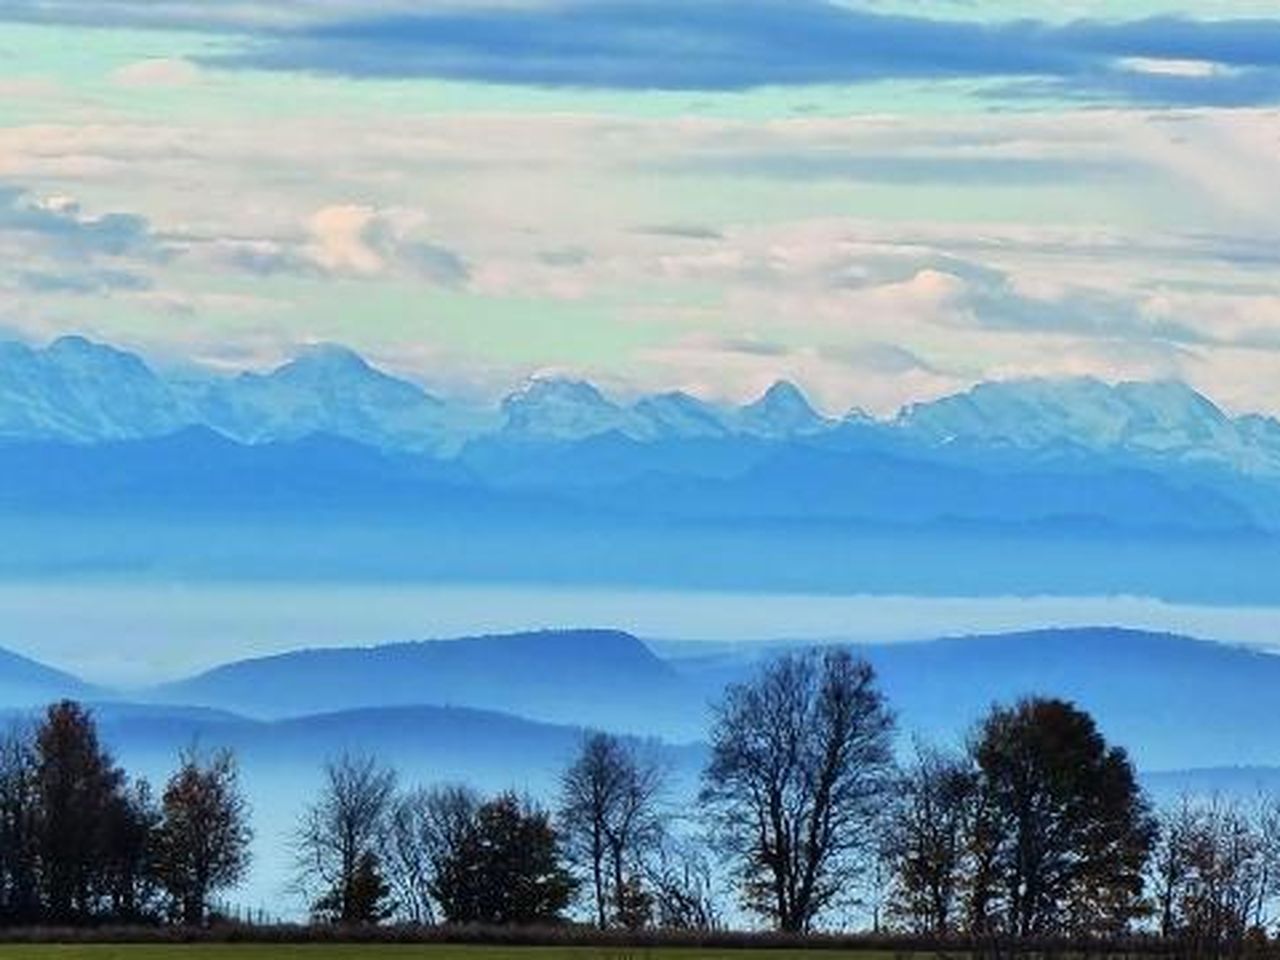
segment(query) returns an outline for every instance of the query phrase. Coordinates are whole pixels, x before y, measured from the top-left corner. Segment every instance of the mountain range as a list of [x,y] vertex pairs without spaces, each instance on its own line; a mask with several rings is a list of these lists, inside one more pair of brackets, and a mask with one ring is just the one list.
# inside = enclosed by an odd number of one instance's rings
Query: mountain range
[[1252,476],[1280,477],[1280,421],[1257,415],[1231,417],[1197,392],[1177,382],[1106,384],[1090,378],[982,383],[967,392],[907,407],[889,420],[877,421],[856,410],[834,420],[816,412],[796,385],[781,381],[745,407],[730,407],[676,392],[645,396],[625,405],[610,399],[588,382],[548,378],[531,380],[492,409],[445,401],[412,382],[376,369],[350,349],[331,344],[314,344],[272,372],[226,375],[189,369],[162,375],[136,354],[77,336],[64,336],[41,348],[0,341],[0,437],[9,440],[60,440],[89,443],[160,436],[200,425],[246,444],[290,440],[320,432],[383,449],[456,453],[470,441],[498,436],[510,441],[568,443],[615,433],[643,443],[738,436],[777,442],[834,435],[836,445],[877,432],[885,445],[961,449],[986,448],[1056,458],[1083,453],[1134,456],[1221,467]]
[[1091,380],[990,383],[877,420],[855,412],[836,420],[816,412],[794,384],[776,384],[754,403],[732,408],[674,392],[618,403],[587,382],[534,380],[489,410],[448,401],[373,367],[344,347],[318,345],[268,374],[159,373],[133,353],[69,336],[43,347],[0,345],[0,539],[0,576],[97,575],[335,578],[651,585],[664,588],[946,595],[1131,594],[1194,602],[1269,603],[1280,600],[1280,582],[1268,574],[1280,560],[1280,424],[1260,416],[1231,417],[1195,391],[1177,383],[1104,384]]
[[[727,685],[745,679],[766,659],[806,643],[648,643],[622,631],[582,629],[543,631],[363,647],[314,649],[234,662],[154,688],[111,691],[9,653],[0,662],[0,709],[25,709],[64,696],[98,701],[116,721],[150,729],[157,717],[168,745],[210,725],[246,724],[245,730],[282,732],[281,722],[323,716],[335,731],[357,715],[366,726],[383,710],[390,743],[418,722],[402,712],[427,708],[513,717],[545,726],[602,728],[674,742],[695,742],[705,738],[712,705]],[[899,718],[904,742],[915,736],[956,744],[991,703],[1034,693],[1074,699],[1096,715],[1107,734],[1130,749],[1141,767],[1152,771],[1217,766],[1280,766],[1280,749],[1271,733],[1274,692],[1280,688],[1280,657],[1270,652],[1180,636],[1110,628],[1075,628],[855,646],[873,665]],[[422,714],[434,723],[447,714]]]

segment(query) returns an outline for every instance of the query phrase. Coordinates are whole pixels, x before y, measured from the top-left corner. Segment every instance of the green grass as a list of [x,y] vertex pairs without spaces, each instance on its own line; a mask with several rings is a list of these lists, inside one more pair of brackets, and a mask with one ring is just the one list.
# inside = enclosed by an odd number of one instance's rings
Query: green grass
[[240,944],[161,945],[88,944],[84,945],[10,945],[0,946],[0,960],[200,960],[384,960],[573,960],[782,960],[895,960],[895,954],[875,951],[842,951],[790,949],[559,947],[363,944],[244,945]]

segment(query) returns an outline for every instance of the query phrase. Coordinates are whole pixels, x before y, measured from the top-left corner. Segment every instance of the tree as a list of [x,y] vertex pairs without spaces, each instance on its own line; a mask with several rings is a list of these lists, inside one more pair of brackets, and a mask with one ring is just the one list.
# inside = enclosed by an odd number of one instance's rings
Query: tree
[[115,796],[107,809],[105,826],[106,846],[105,876],[110,918],[117,923],[150,923],[160,919],[159,832],[162,816],[147,782],[140,779],[127,791]]
[[313,915],[324,921],[358,925],[371,925],[379,923],[393,916],[396,908],[391,889],[384,878],[379,859],[371,850],[361,854],[351,875],[344,887],[330,891],[313,905]]
[[458,860],[475,827],[476,814],[483,801],[474,791],[464,786],[446,786],[427,789],[419,788],[398,797],[392,807],[386,841],[385,864],[390,884],[402,912],[414,923],[434,922],[436,910],[433,892],[442,870]]
[[394,796],[396,779],[393,770],[379,766],[373,757],[344,755],[325,764],[323,782],[318,798],[305,812],[295,835],[295,857],[298,885],[303,891],[319,889],[319,895],[313,902],[318,914],[336,923],[366,923],[354,896],[357,871],[368,857],[377,857],[384,836]]
[[9,925],[34,923],[40,919],[40,897],[38,865],[38,845],[40,821],[35,748],[31,731],[14,727],[0,741],[0,922]]
[[889,905],[890,914],[914,933],[947,936],[963,925],[960,906],[967,874],[973,865],[971,843],[978,779],[974,768],[964,757],[954,757],[929,748],[918,747],[915,760],[898,779],[895,800],[886,830],[884,851],[893,879]]
[[1270,920],[1266,909],[1277,893],[1276,835],[1279,815],[1275,800],[1261,800],[1251,807],[1217,797],[1196,801],[1184,797],[1177,805],[1160,815],[1160,835],[1151,869],[1163,935],[1184,939],[1193,955],[1218,955],[1225,950],[1236,953],[1250,933],[1265,930]]
[[200,926],[206,922],[210,897],[214,892],[236,886],[248,870],[252,837],[248,806],[239,785],[238,772],[233,753],[225,750],[215,753],[206,763],[192,750],[181,755],[179,768],[168,780],[162,798],[162,818],[158,833],[157,856],[161,881],[170,898],[174,914],[187,926]]
[[641,881],[644,858],[664,832],[657,806],[663,778],[657,764],[640,756],[634,746],[613,735],[597,732],[586,735],[579,756],[561,777],[560,823],[569,855],[589,872],[597,925],[602,929],[608,925],[610,912],[615,923],[635,928],[646,911],[641,907],[647,900]]
[[992,888],[974,893],[999,905],[1005,932],[1021,937],[1059,935],[1113,935],[1124,931],[1141,911],[1144,870],[1156,828],[1128,757],[1123,749],[1108,745],[1089,715],[1065,701],[1030,697],[1011,707],[994,707],[976,730],[971,751],[992,817],[994,861],[997,875]]
[[721,918],[715,887],[714,869],[699,843],[689,838],[679,838],[668,835],[661,839],[649,862],[648,874],[656,922],[661,929],[710,931],[720,928]]
[[770,919],[783,931],[804,932],[858,877],[861,859],[870,850],[876,812],[890,782],[893,718],[876,686],[872,667],[845,649],[785,656],[767,665],[751,682],[730,686],[715,713],[711,754],[701,798],[712,816],[718,841],[738,866],[744,906]]
[[531,925],[559,922],[578,885],[562,864],[557,835],[546,812],[506,792],[480,806],[459,845],[438,864],[432,893],[447,922],[462,924]]
[[92,716],[80,705],[69,700],[50,706],[35,736],[34,782],[39,813],[36,844],[46,919],[57,924],[85,923],[93,918],[104,889],[105,864],[108,859],[106,831],[112,808],[124,786],[124,774],[100,746]]

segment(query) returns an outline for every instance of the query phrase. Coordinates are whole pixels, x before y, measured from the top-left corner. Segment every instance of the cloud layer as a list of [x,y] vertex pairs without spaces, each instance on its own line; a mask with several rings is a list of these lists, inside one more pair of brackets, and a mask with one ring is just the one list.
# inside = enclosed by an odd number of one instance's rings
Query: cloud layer
[[1059,24],[1029,19],[987,22],[894,14],[818,0],[569,0],[555,4],[446,9],[423,15],[393,14],[327,22],[263,35],[251,49],[213,60],[223,65],[318,72],[360,77],[433,77],[497,83],[646,90],[736,90],[775,85],[852,84],[890,80],[942,80],[1001,81],[990,95],[1006,97],[1049,96],[1105,101],[1193,104],[1256,104],[1280,99],[1280,19],[1200,20],[1169,16],[1124,22],[1082,21]]

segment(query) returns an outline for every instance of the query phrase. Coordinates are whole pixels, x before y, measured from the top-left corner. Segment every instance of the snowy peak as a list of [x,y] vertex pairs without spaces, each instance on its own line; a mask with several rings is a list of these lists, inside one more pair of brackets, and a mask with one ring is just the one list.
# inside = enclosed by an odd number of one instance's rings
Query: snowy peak
[[979,384],[966,392],[904,409],[893,425],[927,446],[954,444],[1043,452],[1072,448],[1093,453],[1126,454],[1223,465],[1250,473],[1280,472],[1280,449],[1264,418],[1231,419],[1212,402],[1187,385],[1175,381],[1131,382],[1112,385],[1090,378],[1060,380],[1017,380]]
[[704,437],[721,437],[730,433],[725,412],[710,404],[684,392],[676,391],[649,396],[641,399],[633,406],[633,411],[648,424],[651,434],[656,437],[697,438]]
[[444,403],[414,384],[377,370],[355,352],[337,345],[319,344],[305,348],[293,359],[267,374],[245,373],[231,379],[211,382],[200,404],[203,421],[226,435],[248,442],[293,439],[315,433],[326,433],[374,445],[417,450],[436,450],[446,442]]
[[642,424],[635,415],[609,400],[592,384],[582,381],[554,378],[534,378],[519,390],[504,399],[501,408],[505,421],[504,432],[521,438],[563,441],[572,441],[614,431],[634,436],[641,431]]
[[40,350],[11,342],[0,351],[0,436],[21,439],[55,439],[82,443],[103,440],[131,439],[170,432],[191,423],[191,414],[179,396],[136,355],[77,337],[63,337]]
[[816,433],[830,426],[830,422],[815,411],[801,390],[795,385],[787,381],[777,381],[759,399],[741,408],[736,415],[736,427],[742,432],[768,438],[786,438]]

